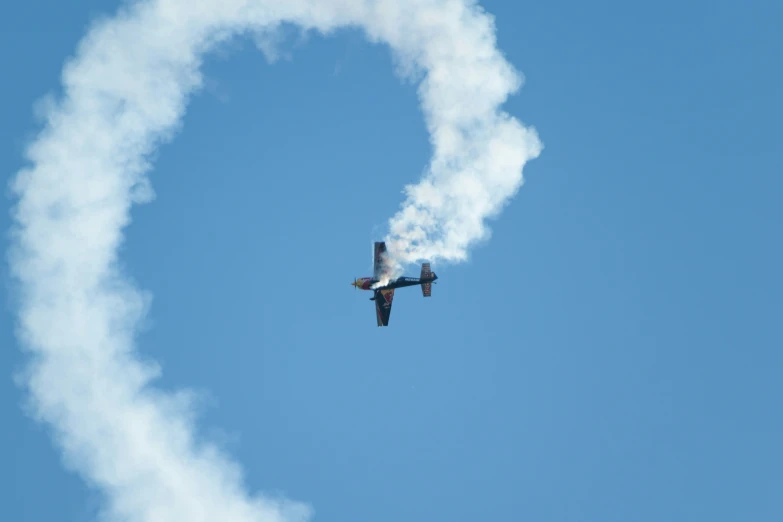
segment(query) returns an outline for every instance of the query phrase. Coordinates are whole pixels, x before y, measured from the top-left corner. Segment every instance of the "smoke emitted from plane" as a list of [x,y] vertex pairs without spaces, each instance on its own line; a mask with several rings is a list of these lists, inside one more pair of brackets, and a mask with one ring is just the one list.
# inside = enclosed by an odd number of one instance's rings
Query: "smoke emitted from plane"
[[390,245],[401,263],[422,257],[461,260],[468,245],[485,235],[483,220],[497,212],[520,185],[522,165],[541,150],[535,134],[498,109],[521,81],[496,48],[492,18],[470,0],[161,0],[133,2],[112,17],[96,23],[83,38],[74,57],[63,67],[63,96],[43,106],[44,128],[26,151],[31,165],[18,173],[12,187],[17,199],[10,263],[19,291],[18,338],[32,357],[21,381],[29,393],[30,412],[51,426],[66,463],[106,495],[105,520],[129,522],[169,520],[243,522],[288,522],[308,519],[312,511],[304,504],[252,494],[243,483],[240,467],[217,447],[200,439],[194,421],[194,407],[188,393],[167,394],[152,386],[161,371],[134,351],[135,332],[149,305],[150,295],[136,288],[118,264],[118,251],[131,206],[154,198],[147,176],[153,151],[176,132],[190,96],[201,88],[200,64],[203,54],[237,33],[254,35],[270,55],[276,29],[283,21],[326,33],[345,26],[362,27],[370,41],[387,43],[394,53],[400,75],[422,80],[419,95],[436,154],[423,182],[408,189],[408,200],[391,223]]
[[[522,78],[496,49],[493,19],[476,7],[463,5],[450,11],[449,15],[435,21],[427,18],[418,35],[415,21],[412,25],[415,40],[426,42],[414,61],[427,71],[419,91],[434,151],[430,165],[420,183],[405,187],[407,198],[399,211],[389,222],[389,233],[385,239],[389,251],[388,270],[380,279],[387,280],[401,273],[403,264],[425,260],[454,262],[465,261],[469,246],[488,237],[487,219],[497,215],[523,183],[522,169],[526,162],[537,157],[544,148],[535,130],[524,126],[516,119],[501,110],[501,104],[521,86]],[[448,2],[452,8],[461,2]]]
[[[444,122],[432,131],[435,155],[428,171],[418,184],[406,187],[407,198],[399,212],[389,221],[390,231],[386,239],[389,252],[391,272],[384,276],[390,278],[400,273],[403,263],[414,263],[422,260],[456,262],[466,260],[469,246],[488,237],[487,219],[500,213],[503,207],[518,190],[523,181],[522,170],[525,163],[541,154],[542,146],[534,130],[526,128],[516,120],[498,110],[497,106],[488,106],[469,119]],[[470,99],[472,90],[466,89],[457,98]],[[481,88],[491,88],[482,82],[475,96],[481,98]],[[497,81],[502,84],[502,77],[497,77]],[[463,90],[461,85],[454,90]]]

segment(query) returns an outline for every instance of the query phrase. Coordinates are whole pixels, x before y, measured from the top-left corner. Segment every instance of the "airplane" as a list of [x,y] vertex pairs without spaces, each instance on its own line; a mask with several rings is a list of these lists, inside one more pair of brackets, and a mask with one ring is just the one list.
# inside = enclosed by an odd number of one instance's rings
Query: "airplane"
[[376,288],[371,287],[379,282],[384,271],[386,248],[385,242],[374,242],[374,268],[373,277],[356,278],[351,285],[358,289],[374,291],[374,296],[369,300],[375,301],[377,323],[379,327],[388,326],[395,289],[410,286],[421,285],[423,297],[431,297],[432,285],[438,278],[435,273],[431,272],[429,263],[422,264],[420,278],[400,277]]

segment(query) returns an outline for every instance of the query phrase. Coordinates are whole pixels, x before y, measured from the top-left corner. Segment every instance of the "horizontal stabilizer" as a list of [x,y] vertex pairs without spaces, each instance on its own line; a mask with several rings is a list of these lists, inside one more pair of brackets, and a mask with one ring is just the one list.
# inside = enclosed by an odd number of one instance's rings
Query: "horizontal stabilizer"
[[[431,278],[431,272],[429,263],[422,264],[421,274],[420,278],[423,280]],[[422,293],[424,297],[430,297],[432,289],[432,281],[421,283]]]

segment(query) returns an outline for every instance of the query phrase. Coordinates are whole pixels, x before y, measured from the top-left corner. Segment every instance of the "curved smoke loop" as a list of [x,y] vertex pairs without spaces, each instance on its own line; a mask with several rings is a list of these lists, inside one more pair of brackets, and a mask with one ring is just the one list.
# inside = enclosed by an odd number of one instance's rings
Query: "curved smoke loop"
[[147,296],[132,286],[116,266],[117,254],[132,203],[150,199],[147,156],[176,131],[190,95],[200,87],[199,60],[216,44],[239,33],[272,31],[283,21],[326,33],[343,26],[360,26],[371,41],[387,42],[405,71],[423,73],[419,93],[435,154],[422,182],[406,188],[408,198],[390,222],[389,249],[398,265],[422,259],[460,261],[472,243],[486,236],[484,219],[497,213],[520,186],[524,162],[539,155],[542,146],[534,132],[500,110],[501,103],[522,84],[519,76],[496,49],[492,18],[471,1],[465,0],[154,0],[135,3],[90,30],[63,72],[64,97],[47,111],[45,128],[27,150],[32,166],[19,173],[12,187],[18,196],[10,266],[22,292],[18,330],[20,339],[34,356],[25,378],[34,413],[53,427],[68,464],[107,494],[107,520],[140,521],[186,520],[226,522],[304,520],[310,517],[309,506],[247,493],[238,466],[214,447],[197,442],[187,395],[166,395],[149,387],[159,368],[140,360],[133,350],[134,331],[147,306]]

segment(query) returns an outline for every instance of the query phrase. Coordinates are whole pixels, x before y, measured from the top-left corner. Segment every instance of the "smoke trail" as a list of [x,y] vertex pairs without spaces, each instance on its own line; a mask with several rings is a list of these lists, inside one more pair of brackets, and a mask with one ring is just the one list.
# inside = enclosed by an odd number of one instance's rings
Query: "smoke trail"
[[198,440],[187,393],[166,394],[151,387],[160,370],[134,352],[134,332],[148,305],[148,296],[133,286],[117,265],[117,255],[132,204],[149,201],[154,196],[146,177],[150,154],[176,132],[189,97],[201,87],[200,58],[218,43],[237,34],[251,34],[264,43],[282,21],[326,33],[344,25],[362,27],[370,40],[386,42],[392,48],[401,74],[423,78],[419,94],[436,153],[424,182],[408,189],[409,200],[391,223],[392,246],[403,262],[420,256],[460,260],[468,244],[483,235],[482,220],[496,211],[519,186],[522,163],[540,150],[536,136],[497,108],[519,84],[519,78],[495,48],[493,20],[469,0],[200,0],[154,0],[134,3],[89,30],[63,72],[63,96],[47,108],[44,129],[26,151],[31,165],[17,174],[12,187],[19,199],[15,208],[11,268],[20,290],[18,337],[32,357],[22,382],[29,392],[31,411],[52,427],[67,464],[106,494],[105,519],[113,521],[295,521],[309,519],[311,509],[298,503],[252,495],[245,488],[239,467],[217,448]]
[[492,19],[477,8],[456,2],[437,2],[449,7],[442,19],[428,18],[438,29],[429,35],[417,34],[414,39],[424,38],[428,43],[417,56],[416,63],[427,71],[419,91],[434,151],[433,159],[424,177],[418,184],[406,186],[407,199],[389,223],[389,233],[386,238],[388,253],[386,272],[381,277],[381,285],[401,272],[403,264],[425,260],[458,262],[466,259],[468,247],[490,235],[484,221],[498,214],[523,183],[522,170],[525,163],[539,155],[543,147],[534,129],[526,128],[517,120],[500,110],[501,103],[521,86],[521,79],[496,48]]

